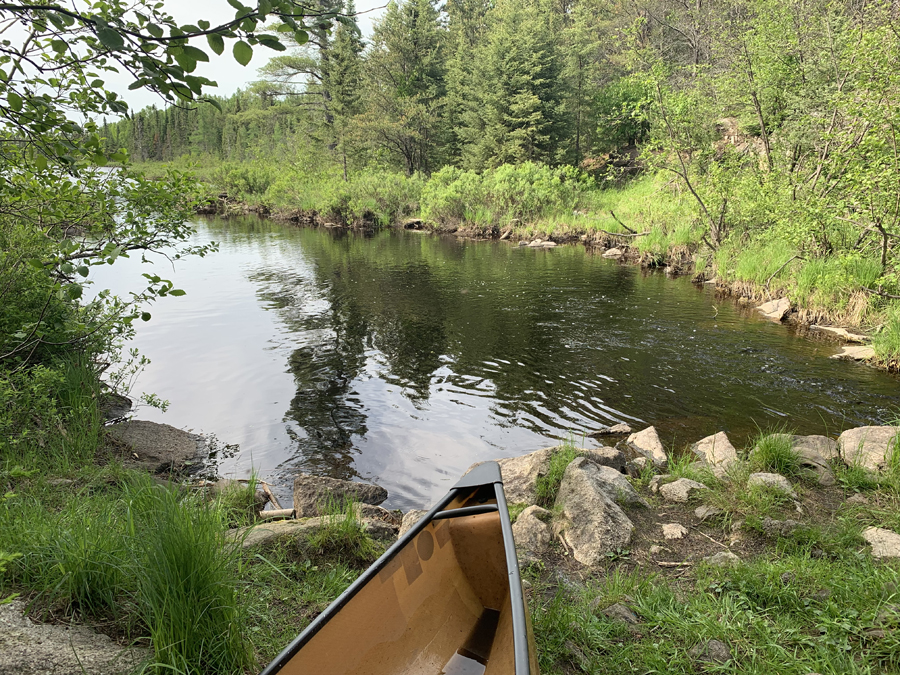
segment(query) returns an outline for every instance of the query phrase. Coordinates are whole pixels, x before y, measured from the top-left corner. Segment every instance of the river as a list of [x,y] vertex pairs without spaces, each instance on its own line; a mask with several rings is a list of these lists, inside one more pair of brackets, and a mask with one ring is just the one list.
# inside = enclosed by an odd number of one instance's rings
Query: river
[[[605,260],[576,245],[540,251],[503,242],[477,242],[410,232],[385,231],[372,235],[286,226],[255,218],[200,220],[194,243],[219,242],[220,251],[207,257],[154,263],[152,270],[188,293],[150,306],[152,321],[140,325],[132,345],[153,361],[138,378],[132,396],[149,391],[171,402],[168,412],[140,406],[135,416],[215,436],[220,474],[243,477],[253,468],[287,498],[293,474],[299,471],[378,482],[390,492],[388,507],[405,509],[430,505],[475,461],[521,454],[572,436],[578,444],[599,444],[583,434],[604,425],[626,422],[637,429],[653,423],[667,444],[676,449],[722,429],[739,446],[761,430],[781,428],[803,433],[838,434],[843,428],[892,420],[897,408],[900,379],[862,365],[831,360],[835,345],[798,337],[788,327],[763,320],[709,288]],[[122,294],[141,286],[141,273],[152,269],[135,257],[93,272],[95,285]]]

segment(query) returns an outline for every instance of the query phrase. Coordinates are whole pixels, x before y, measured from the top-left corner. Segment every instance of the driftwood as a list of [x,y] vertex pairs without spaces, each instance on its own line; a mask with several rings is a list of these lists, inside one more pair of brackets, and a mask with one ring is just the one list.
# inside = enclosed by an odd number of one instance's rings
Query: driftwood
[[598,231],[610,236],[627,237],[636,237],[649,235],[651,231],[640,232],[642,233],[633,232],[629,234],[627,233],[615,233],[604,230],[598,228]]
[[894,295],[883,292],[878,290],[871,289],[867,287],[861,287],[866,291],[873,294],[891,299],[900,299],[900,295]]
[[610,214],[615,221],[622,227],[632,234],[637,234],[635,230],[629,227],[622,222],[615,214],[611,209]]
[[278,510],[262,511],[259,512],[259,516],[260,520],[272,520],[293,519],[295,516],[295,509],[276,509]]
[[266,482],[260,481],[259,483],[269,500],[275,508],[277,510],[283,510],[282,507],[273,493]]

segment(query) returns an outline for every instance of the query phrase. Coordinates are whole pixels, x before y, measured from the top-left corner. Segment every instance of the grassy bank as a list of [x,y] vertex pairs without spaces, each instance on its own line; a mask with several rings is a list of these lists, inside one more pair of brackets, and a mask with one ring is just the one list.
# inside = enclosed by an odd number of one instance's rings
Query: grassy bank
[[[246,163],[212,165],[199,170],[198,176],[210,186],[210,195],[228,195],[215,206],[224,212],[254,210],[280,218],[355,226],[390,226],[421,218],[423,228],[494,238],[508,231],[512,240],[550,239],[560,242],[580,240],[591,246],[625,248],[627,258],[646,266],[663,266],[704,279],[715,278],[720,289],[758,301],[787,296],[798,310],[795,318],[802,323],[828,323],[870,332],[880,365],[896,370],[900,365],[900,307],[888,296],[898,294],[897,274],[892,255],[882,264],[883,251],[876,238],[861,236],[838,219],[826,225],[804,212],[773,185],[767,200],[758,195],[759,185],[749,184],[732,188],[736,195],[729,210],[730,225],[714,247],[697,199],[680,180],[661,173],[620,184],[566,167],[554,169],[534,164],[506,165],[479,174],[446,167],[427,178],[388,172],[362,173],[346,182],[337,172],[312,173],[295,168]],[[692,186],[699,192],[708,181],[710,190],[716,187],[714,178],[698,176]],[[149,172],[160,172],[163,165],[144,165]]]

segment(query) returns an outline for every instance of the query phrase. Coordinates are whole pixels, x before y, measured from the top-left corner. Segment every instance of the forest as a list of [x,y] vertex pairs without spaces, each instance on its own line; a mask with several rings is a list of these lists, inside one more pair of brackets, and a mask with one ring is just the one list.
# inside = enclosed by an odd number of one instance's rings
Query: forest
[[896,4],[882,1],[790,0],[586,0],[562,1],[407,0],[391,2],[368,40],[361,36],[351,3],[339,7],[348,19],[261,64],[256,83],[233,96],[191,106],[144,109],[101,129],[109,148],[125,148],[137,164],[194,166],[215,189],[264,208],[311,210],[348,223],[367,219],[389,224],[405,216],[422,216],[435,226],[513,227],[547,234],[639,231],[649,233],[631,242],[645,264],[672,264],[732,285],[738,294],[759,299],[780,291],[805,310],[805,319],[877,328],[876,346],[885,364],[895,364],[900,350],[900,316],[890,306],[899,289],[895,251],[900,231],[900,171],[897,138],[900,55]]

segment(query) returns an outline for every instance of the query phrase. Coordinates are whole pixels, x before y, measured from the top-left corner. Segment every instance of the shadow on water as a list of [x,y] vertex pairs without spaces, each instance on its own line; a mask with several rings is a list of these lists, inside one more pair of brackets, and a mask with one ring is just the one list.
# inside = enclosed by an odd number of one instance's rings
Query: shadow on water
[[[286,486],[296,470],[378,481],[391,492],[390,505],[404,508],[428,504],[474,461],[527,452],[572,434],[581,443],[584,432],[621,421],[655,425],[675,447],[723,429],[739,444],[761,429],[783,426],[801,433],[836,433],[846,427],[889,419],[897,403],[897,379],[864,367],[829,360],[833,345],[794,338],[786,327],[762,321],[707,289],[598,258],[578,246],[536,251],[499,242],[474,242],[403,232],[382,232],[373,236],[290,228],[248,219],[203,222],[199,236],[222,242],[220,255],[183,263],[174,279],[188,291],[180,317],[163,317],[144,347],[153,360],[161,397],[179,381],[178,352],[161,348],[177,340],[184,357],[202,362],[209,347],[209,325],[198,323],[188,308],[202,308],[220,328],[221,354],[232,353],[233,384],[221,383],[206,407],[173,401],[186,423],[242,444],[235,468],[250,461]],[[197,276],[229,278],[228,297],[204,296]],[[241,406],[230,405],[231,386],[244,388]],[[269,399],[252,402],[248,394],[259,390]]]

